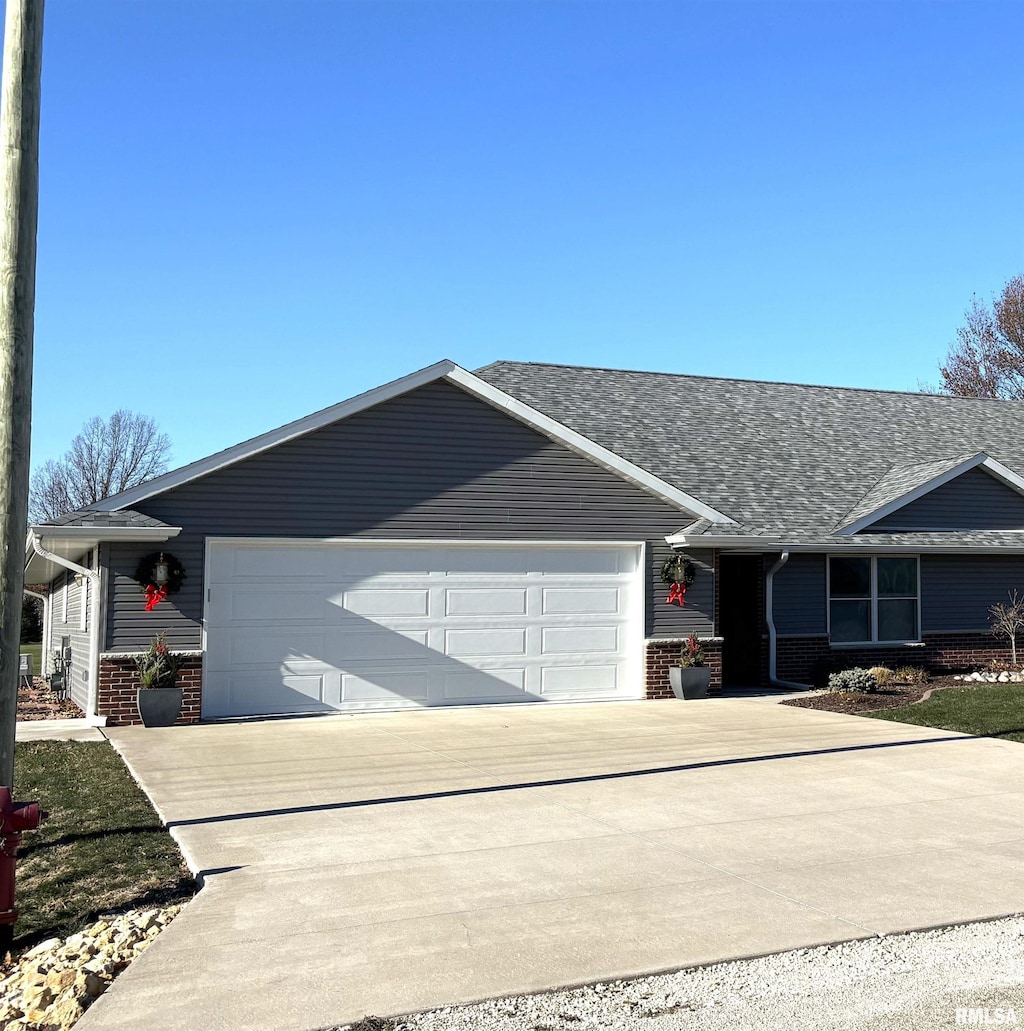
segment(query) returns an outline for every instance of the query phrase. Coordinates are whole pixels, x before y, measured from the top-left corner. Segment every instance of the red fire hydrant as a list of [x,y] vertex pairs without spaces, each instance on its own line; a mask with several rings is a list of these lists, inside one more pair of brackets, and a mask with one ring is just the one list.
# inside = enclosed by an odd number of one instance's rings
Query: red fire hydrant
[[15,906],[15,873],[17,850],[21,843],[23,831],[37,829],[42,820],[47,819],[49,814],[41,810],[37,802],[14,802],[9,787],[0,786],[0,947],[6,950],[13,938],[13,926],[17,919],[17,910]]

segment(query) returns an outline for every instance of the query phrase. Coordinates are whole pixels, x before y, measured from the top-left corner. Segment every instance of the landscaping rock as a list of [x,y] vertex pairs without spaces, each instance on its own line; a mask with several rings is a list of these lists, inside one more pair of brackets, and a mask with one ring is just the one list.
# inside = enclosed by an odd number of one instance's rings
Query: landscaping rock
[[183,907],[174,906],[161,910],[133,911],[100,919],[84,931],[64,939],[53,938],[40,943],[0,970],[0,1028],[16,1028],[28,1031],[66,1031],[73,1026],[93,1000],[101,995],[113,980],[155,937]]

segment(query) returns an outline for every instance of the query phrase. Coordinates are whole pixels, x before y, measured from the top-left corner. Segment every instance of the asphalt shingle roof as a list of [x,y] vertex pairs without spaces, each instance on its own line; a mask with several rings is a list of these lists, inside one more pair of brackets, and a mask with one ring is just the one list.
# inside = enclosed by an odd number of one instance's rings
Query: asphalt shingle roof
[[977,457],[977,453],[967,453],[949,458],[929,462],[893,465],[868,491],[853,508],[841,519],[841,526],[849,525],[937,478],[972,458]]
[[94,527],[100,528],[115,527],[124,527],[161,528],[168,525],[159,520],[134,510],[129,509],[111,512],[82,509],[64,515],[40,525]]
[[[1019,474],[1024,474],[1024,403],[948,396],[527,363],[497,362],[475,372],[479,377],[690,494],[756,532],[826,541],[863,506],[877,507],[982,451]],[[938,535],[951,542],[968,534]]]

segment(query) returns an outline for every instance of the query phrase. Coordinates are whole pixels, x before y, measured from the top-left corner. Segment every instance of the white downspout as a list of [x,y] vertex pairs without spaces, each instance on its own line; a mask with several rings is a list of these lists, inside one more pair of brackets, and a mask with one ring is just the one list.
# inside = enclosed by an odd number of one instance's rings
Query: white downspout
[[42,677],[46,675],[46,666],[49,653],[50,633],[49,621],[50,617],[49,597],[45,595],[23,587],[23,594],[41,600],[43,604],[43,621],[41,643],[40,669],[37,671],[37,675]]
[[811,689],[808,685],[779,679],[777,675],[777,633],[774,620],[773,603],[773,586],[775,574],[788,562],[790,555],[789,550],[784,550],[779,559],[768,572],[766,579],[766,619],[769,631],[769,678],[771,685],[804,691]]
[[89,722],[98,725],[105,725],[107,718],[98,716],[96,712],[99,668],[99,612],[101,579],[99,572],[89,569],[46,550],[42,545],[42,540],[33,533],[31,538],[33,550],[41,557],[88,579],[91,585],[90,591],[88,683],[86,717]]

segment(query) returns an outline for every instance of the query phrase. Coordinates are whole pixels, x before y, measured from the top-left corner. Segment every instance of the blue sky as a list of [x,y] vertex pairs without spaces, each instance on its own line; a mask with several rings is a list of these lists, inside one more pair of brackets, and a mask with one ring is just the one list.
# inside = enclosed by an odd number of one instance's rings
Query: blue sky
[[87,417],[125,407],[153,415],[174,441],[174,464],[187,462],[447,356],[470,369],[500,358],[904,389],[932,380],[973,293],[987,298],[1024,267],[1024,79],[1019,54],[1024,5],[1018,3],[526,2],[171,0],[48,0],[44,63],[33,463],[59,455]]

